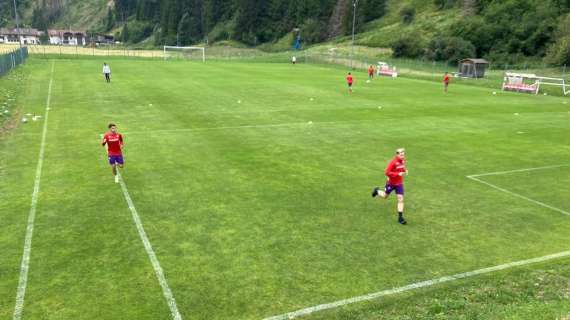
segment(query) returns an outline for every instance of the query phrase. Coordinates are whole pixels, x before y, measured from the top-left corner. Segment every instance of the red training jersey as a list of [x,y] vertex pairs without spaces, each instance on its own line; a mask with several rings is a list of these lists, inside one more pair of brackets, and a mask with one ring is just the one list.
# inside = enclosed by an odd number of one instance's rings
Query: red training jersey
[[385,171],[385,174],[388,178],[389,183],[392,185],[402,185],[403,183],[403,176],[400,176],[399,173],[404,172],[406,172],[405,162],[406,161],[401,159],[396,156],[395,158],[391,160],[387,167]]
[[443,80],[444,82],[444,83],[448,84],[450,82],[450,78],[449,75],[445,75]]
[[116,133],[109,132],[104,135],[103,141],[103,145],[107,144],[108,151],[108,155],[111,156],[118,156],[122,155],[122,151],[123,139],[122,135],[117,133]]
[[373,69],[372,67],[368,69],[368,71],[369,75],[373,75],[374,73],[374,67]]
[[353,76],[351,75],[349,75],[346,77],[347,83],[352,84],[353,82]]

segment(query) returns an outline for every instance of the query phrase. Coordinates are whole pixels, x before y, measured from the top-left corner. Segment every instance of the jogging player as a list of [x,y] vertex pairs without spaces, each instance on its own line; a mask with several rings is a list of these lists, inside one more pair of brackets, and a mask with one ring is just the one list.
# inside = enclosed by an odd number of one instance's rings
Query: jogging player
[[349,92],[352,93],[353,91],[352,87],[353,85],[354,79],[351,73],[349,72],[346,78],[347,84],[348,84]]
[[111,82],[110,76],[111,74],[110,66],[105,63],[103,65],[103,73],[105,77],[106,82],[109,83]]
[[397,202],[398,222],[403,225],[407,224],[407,223],[403,216],[404,210],[404,192],[403,177],[408,174],[405,164],[405,149],[401,148],[396,150],[396,155],[390,162],[385,170],[385,174],[387,177],[387,182],[383,190],[379,187],[375,187],[372,192],[372,197],[379,197],[385,199],[394,191],[396,192],[398,203]]
[[108,155],[109,164],[111,165],[113,174],[115,179],[115,183],[119,183],[119,177],[117,171],[117,164],[122,170],[124,163],[122,152],[124,143],[122,135],[117,132],[117,126],[112,123],[108,125],[109,130],[104,136],[102,142],[103,146],[107,145]]
[[374,69],[373,65],[370,65],[369,69],[368,67],[368,72],[369,80],[373,80],[374,76],[375,69]]
[[443,77],[444,87],[444,92],[446,93],[448,92],[448,88],[450,81],[450,77],[448,73],[449,72],[445,72],[444,79]]

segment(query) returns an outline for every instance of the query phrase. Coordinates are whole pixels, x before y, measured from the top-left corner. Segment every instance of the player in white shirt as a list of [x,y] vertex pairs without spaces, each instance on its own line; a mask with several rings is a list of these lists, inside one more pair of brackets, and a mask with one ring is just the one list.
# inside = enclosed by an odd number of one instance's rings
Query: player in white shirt
[[111,70],[109,66],[105,62],[103,65],[103,73],[105,77],[106,81],[106,82],[110,83],[111,79],[110,81]]

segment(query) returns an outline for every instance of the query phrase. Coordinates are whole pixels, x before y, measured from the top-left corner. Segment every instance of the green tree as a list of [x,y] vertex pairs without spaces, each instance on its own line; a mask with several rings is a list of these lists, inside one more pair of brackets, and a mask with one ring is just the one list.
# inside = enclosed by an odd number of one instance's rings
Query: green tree
[[107,32],[113,29],[115,22],[114,15],[112,10],[110,6],[108,9],[106,21],[105,26],[105,31]]
[[128,23],[125,23],[122,29],[121,34],[121,40],[123,43],[127,43],[129,40],[129,34]]

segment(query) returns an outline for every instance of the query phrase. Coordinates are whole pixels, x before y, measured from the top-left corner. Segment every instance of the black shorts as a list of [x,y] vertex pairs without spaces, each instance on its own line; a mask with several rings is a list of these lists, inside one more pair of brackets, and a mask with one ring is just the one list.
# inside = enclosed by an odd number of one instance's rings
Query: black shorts
[[352,83],[348,83],[348,87],[352,87],[353,84]]

